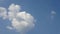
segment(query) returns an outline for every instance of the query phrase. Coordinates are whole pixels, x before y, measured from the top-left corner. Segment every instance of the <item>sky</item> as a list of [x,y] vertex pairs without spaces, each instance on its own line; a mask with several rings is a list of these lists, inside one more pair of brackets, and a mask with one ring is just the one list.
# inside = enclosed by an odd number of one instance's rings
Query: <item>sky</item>
[[[0,0],[0,34],[60,34],[60,0]],[[26,18],[26,16],[28,17]],[[20,9],[22,9],[20,10]],[[18,11],[16,12],[16,11]],[[22,18],[24,18],[22,19]],[[20,8],[19,8],[20,7]],[[1,12],[2,11],[2,12]],[[21,11],[21,12],[20,12]],[[12,15],[12,16],[11,16]],[[15,16],[14,15],[15,15]],[[20,21],[19,21],[20,20]],[[27,23],[28,23],[28,24]],[[27,24],[27,25],[26,25]],[[28,31],[28,32],[27,32]]]

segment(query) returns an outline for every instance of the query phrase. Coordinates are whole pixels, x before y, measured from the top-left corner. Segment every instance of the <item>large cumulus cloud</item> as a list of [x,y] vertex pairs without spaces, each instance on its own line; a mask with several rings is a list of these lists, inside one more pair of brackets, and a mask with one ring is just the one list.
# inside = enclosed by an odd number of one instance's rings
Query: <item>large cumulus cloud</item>
[[11,22],[11,26],[9,25],[6,27],[11,30],[15,29],[17,31],[21,33],[27,32],[32,29],[35,25],[34,23],[35,21],[34,17],[29,13],[28,13],[24,11],[19,11],[21,10],[21,6],[19,5],[11,4],[8,9],[8,12],[6,8],[0,7],[0,17],[7,17],[4,19],[8,18]]
[[22,32],[26,31],[26,32],[35,26],[34,24],[34,20],[33,15],[32,17],[29,13],[23,12],[19,12],[21,13],[17,13],[16,18],[13,18],[12,23],[12,27],[14,27],[17,31]]

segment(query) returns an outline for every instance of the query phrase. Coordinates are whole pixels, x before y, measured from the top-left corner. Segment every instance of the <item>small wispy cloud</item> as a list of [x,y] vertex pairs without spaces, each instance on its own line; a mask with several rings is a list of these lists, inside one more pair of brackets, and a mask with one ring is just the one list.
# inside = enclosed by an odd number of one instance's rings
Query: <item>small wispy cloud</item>
[[14,29],[19,32],[22,33],[27,32],[33,28],[34,28],[35,24],[35,22],[34,24],[35,20],[33,16],[31,14],[24,11],[19,11],[21,10],[21,6],[19,5],[11,4],[8,9],[8,12],[6,11],[7,9],[2,7],[0,7],[0,17],[4,17],[4,19],[9,19],[11,22],[11,26],[9,25],[5,28],[8,28],[10,30]]
[[0,7],[0,17],[4,17],[2,18],[4,19],[8,18],[5,16],[7,16],[7,12],[6,8],[2,7]]
[[14,29],[13,28],[9,26],[5,27],[10,30]]
[[55,11],[51,11],[51,19],[55,19],[54,18],[56,14],[56,12]]

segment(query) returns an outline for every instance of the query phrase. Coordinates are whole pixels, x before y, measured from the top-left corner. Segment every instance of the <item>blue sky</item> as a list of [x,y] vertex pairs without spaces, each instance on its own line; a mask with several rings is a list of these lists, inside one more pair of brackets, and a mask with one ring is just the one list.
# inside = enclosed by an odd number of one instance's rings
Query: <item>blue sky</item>
[[[27,34],[60,34],[60,0],[5,0],[7,1],[2,1],[2,3],[0,3],[0,7],[3,7],[8,8],[10,4],[14,3],[15,4],[21,5],[22,10],[27,12],[31,14],[36,20],[35,27],[33,29],[26,33]],[[0,34],[20,34],[20,33],[13,30],[9,30],[5,28],[6,26],[11,24],[9,20],[8,19],[4,20],[1,18],[0,19]],[[54,16],[52,20],[51,17],[51,11],[55,11],[56,12],[55,16],[53,15]]]

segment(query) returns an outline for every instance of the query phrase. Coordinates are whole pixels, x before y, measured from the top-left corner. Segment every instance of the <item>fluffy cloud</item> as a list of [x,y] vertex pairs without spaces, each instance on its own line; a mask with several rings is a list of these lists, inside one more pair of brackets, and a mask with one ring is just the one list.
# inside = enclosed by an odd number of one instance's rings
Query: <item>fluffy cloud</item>
[[19,9],[21,9],[19,5],[11,4],[8,9],[9,11],[13,12],[17,11],[17,12],[21,10]]
[[15,17],[12,21],[12,25],[17,31],[22,32],[26,32],[31,29],[35,26],[34,24],[34,20],[33,15],[32,17],[29,13],[23,12],[19,12],[21,13],[17,13],[16,19]]
[[[32,29],[36,25],[34,23],[35,21],[34,17],[32,15],[24,11],[20,11],[21,10],[21,7],[19,5],[12,4],[9,6],[9,8],[8,8],[8,13],[5,8],[2,7],[0,7],[0,16],[5,17],[6,16],[6,18],[8,18],[11,21],[11,26],[7,26],[8,29],[12,30],[12,29],[15,29],[17,31],[21,33],[27,32]],[[7,16],[6,15],[7,15]]]
[[8,14],[9,18],[9,20],[11,20],[16,17],[16,14],[21,11],[19,10],[21,9],[19,5],[11,4],[8,9],[9,10]]

